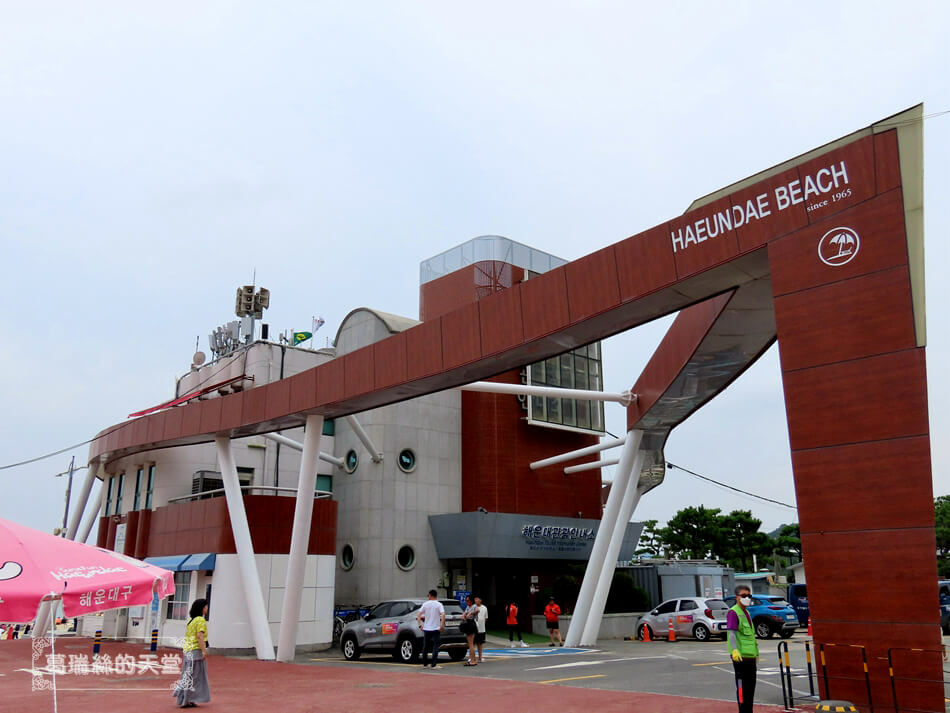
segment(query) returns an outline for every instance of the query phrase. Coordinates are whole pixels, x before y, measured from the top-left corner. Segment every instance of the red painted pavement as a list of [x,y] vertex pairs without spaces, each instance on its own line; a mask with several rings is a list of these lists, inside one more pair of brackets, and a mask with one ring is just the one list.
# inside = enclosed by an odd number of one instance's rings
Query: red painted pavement
[[[595,710],[606,713],[735,713],[735,703],[646,693],[623,692],[482,678],[476,683],[471,680],[478,672],[434,673],[413,668],[383,672],[358,665],[347,666],[284,664],[210,655],[208,662],[212,701],[198,708],[231,713],[266,711],[276,713],[365,713],[434,712],[471,713],[559,710]],[[177,709],[170,691],[177,676],[152,673],[128,675],[57,675],[58,708],[61,713],[152,713]],[[31,673],[16,670],[31,667],[31,641],[0,641],[0,711],[9,713],[53,711],[51,691],[31,691]],[[57,654],[91,654],[92,645],[89,639],[64,638],[57,641]],[[114,658],[121,653],[139,660],[146,647],[105,641],[102,651]],[[778,713],[780,706],[755,706],[762,713]],[[179,653],[172,649],[159,649],[158,655]],[[47,648],[38,665],[46,665]]]

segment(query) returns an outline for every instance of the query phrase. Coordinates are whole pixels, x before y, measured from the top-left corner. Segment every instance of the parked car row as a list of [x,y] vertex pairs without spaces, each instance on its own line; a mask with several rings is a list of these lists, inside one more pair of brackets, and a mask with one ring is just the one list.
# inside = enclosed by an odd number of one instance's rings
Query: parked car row
[[[712,636],[726,637],[726,619],[728,610],[735,605],[735,596],[723,598],[682,597],[665,601],[652,611],[639,619],[636,630],[637,638],[644,639],[648,629],[651,638],[666,637],[671,621],[677,637],[690,636],[699,641],[706,641]],[[798,617],[795,611],[783,597],[771,595],[753,595],[752,604],[748,609],[757,637],[766,640],[776,634],[784,638],[792,637],[799,624]]]
[[[423,635],[418,625],[416,613],[426,600],[420,598],[388,601],[379,604],[361,618],[346,624],[341,633],[340,644],[343,657],[348,660],[357,660],[363,651],[390,652],[396,659],[405,663],[411,663],[416,661],[422,648]],[[463,612],[458,600],[440,600],[445,610],[445,626],[440,638],[440,651],[446,651],[452,661],[458,661],[465,657],[467,649],[466,637],[459,629]]]

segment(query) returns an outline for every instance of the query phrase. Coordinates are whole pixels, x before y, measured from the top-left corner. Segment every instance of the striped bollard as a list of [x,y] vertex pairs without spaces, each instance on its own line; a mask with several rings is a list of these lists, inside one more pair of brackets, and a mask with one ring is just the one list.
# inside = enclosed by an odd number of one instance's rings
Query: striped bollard
[[102,629],[96,631],[94,636],[93,655],[94,658],[98,657],[100,652],[102,635]]
[[151,640],[150,651],[155,653],[157,649],[158,633],[158,629],[153,629],[151,633]]

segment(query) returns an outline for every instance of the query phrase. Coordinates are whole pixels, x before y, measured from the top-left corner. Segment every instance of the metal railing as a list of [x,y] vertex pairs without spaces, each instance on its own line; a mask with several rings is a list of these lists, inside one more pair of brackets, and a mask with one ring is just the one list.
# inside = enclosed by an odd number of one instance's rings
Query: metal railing
[[[284,493],[296,495],[297,488],[284,487],[280,486],[252,485],[242,485],[239,490],[246,491],[267,491],[272,492],[276,495]],[[225,488],[221,488],[167,499],[168,504],[205,498],[209,496],[214,497],[225,492]],[[314,499],[332,498],[332,492],[329,491],[314,490]],[[251,492],[245,494],[262,494],[257,492]]]
[[811,641],[804,641],[804,651],[806,666],[806,673],[797,672],[791,665],[788,641],[780,641],[777,650],[779,662],[779,669],[782,686],[784,708],[788,711],[795,710],[796,697],[793,687],[793,679],[807,677],[809,693],[797,697],[798,702],[811,701],[818,701],[819,697],[816,691],[816,672],[813,667]]
[[[905,688],[905,700],[906,696],[906,689],[915,684],[918,689],[941,686],[943,698],[947,701],[948,685],[945,678],[940,680],[919,678],[911,676],[895,676],[894,652],[907,652],[914,657],[918,657],[928,655],[940,658],[941,666],[945,677],[948,672],[944,664],[948,661],[948,654],[946,648],[932,649],[893,647],[888,649],[887,657],[892,694],[894,702],[894,710],[903,713],[932,713],[933,708],[917,708],[900,705],[898,692],[899,688],[898,683],[902,681],[908,684]],[[936,691],[931,691],[932,696]]]
[[[862,679],[845,676],[829,676],[825,654],[825,648],[847,650],[859,650],[862,658],[863,676],[867,697],[867,705],[869,713],[873,713],[874,709],[872,697],[868,666],[867,651],[863,645],[849,644],[819,643],[818,648],[820,663],[824,685],[824,696],[828,698],[832,697],[830,686],[830,679],[845,681],[858,681]],[[865,705],[861,702],[853,702],[857,705]]]

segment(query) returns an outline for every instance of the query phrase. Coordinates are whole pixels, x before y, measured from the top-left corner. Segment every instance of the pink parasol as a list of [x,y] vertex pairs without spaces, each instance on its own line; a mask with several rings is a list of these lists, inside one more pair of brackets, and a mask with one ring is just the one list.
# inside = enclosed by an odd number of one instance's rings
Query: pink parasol
[[0,518],[0,622],[27,622],[34,619],[41,600],[62,598],[65,616],[72,617],[105,610],[151,603],[154,591],[160,599],[174,593],[173,573],[169,571],[111,551],[50,535]]

